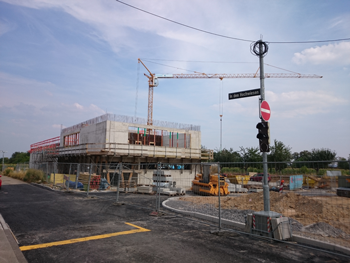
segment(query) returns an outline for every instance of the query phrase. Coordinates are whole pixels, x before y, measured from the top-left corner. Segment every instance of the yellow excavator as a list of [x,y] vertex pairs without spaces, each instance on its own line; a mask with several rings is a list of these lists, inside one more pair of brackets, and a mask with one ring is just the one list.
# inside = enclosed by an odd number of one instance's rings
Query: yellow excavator
[[201,168],[202,168],[202,172],[201,174],[197,174],[192,182],[192,187],[191,189],[195,194],[209,196],[218,196],[219,194],[219,188],[220,190],[220,195],[225,196],[229,194],[228,188],[228,184],[225,180],[224,176],[220,175],[220,181],[218,184],[218,168],[217,164],[203,164]]

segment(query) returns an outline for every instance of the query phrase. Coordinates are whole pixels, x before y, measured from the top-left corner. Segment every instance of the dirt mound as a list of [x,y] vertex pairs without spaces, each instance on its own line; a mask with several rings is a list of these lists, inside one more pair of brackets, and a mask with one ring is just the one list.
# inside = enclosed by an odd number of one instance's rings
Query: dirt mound
[[[270,192],[270,210],[280,213],[284,216],[290,217],[305,226],[321,223],[324,223],[335,228],[340,229],[347,234],[350,234],[350,199],[348,198],[333,196],[305,196],[291,192],[284,194],[274,192]],[[234,209],[247,210],[262,211],[264,210],[263,201],[263,193],[256,193],[235,197],[221,197],[221,205],[222,209]],[[184,197],[179,199],[181,200],[191,202],[195,204],[210,204],[218,207],[218,197]],[[335,235],[335,231],[332,235],[332,229],[328,234],[328,230],[322,234],[331,236]],[[301,228],[300,225],[294,227]]]

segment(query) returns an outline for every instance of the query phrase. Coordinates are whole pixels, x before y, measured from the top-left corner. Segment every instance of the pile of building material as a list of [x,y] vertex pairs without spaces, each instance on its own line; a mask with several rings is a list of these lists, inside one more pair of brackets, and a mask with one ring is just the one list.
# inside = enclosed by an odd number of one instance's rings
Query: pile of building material
[[[78,182],[82,183],[86,188],[89,183],[90,185],[90,190],[95,189],[99,189],[100,186],[101,176],[94,173],[90,177],[89,173],[85,172],[86,173],[80,173],[79,177],[78,178]],[[90,183],[89,180],[89,176],[90,178]]]
[[154,194],[153,189],[152,191],[152,186],[142,185],[143,186],[138,186],[137,189],[137,193],[153,194]]
[[250,178],[250,176],[248,175],[236,175],[228,174],[227,177],[231,183],[236,184],[247,184]]
[[170,196],[181,195],[185,195],[185,190],[184,188],[176,187],[176,183],[173,179],[169,172],[167,172],[167,174],[163,171],[154,171],[153,174],[153,191],[156,192],[158,187],[159,189],[160,194],[168,195]]
[[241,186],[243,185],[239,184],[228,183],[228,191],[231,193],[244,193],[248,192],[248,189]]

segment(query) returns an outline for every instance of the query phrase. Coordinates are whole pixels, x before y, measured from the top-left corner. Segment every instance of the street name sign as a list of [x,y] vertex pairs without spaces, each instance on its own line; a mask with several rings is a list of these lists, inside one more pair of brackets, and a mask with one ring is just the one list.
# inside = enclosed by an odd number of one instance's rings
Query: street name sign
[[243,98],[249,97],[256,96],[260,95],[260,89],[261,88],[257,89],[243,91],[231,93],[228,94],[228,98],[229,100]]
[[260,106],[261,117],[262,117],[265,122],[269,121],[271,114],[271,112],[269,104],[268,105],[267,101],[262,101],[261,105]]

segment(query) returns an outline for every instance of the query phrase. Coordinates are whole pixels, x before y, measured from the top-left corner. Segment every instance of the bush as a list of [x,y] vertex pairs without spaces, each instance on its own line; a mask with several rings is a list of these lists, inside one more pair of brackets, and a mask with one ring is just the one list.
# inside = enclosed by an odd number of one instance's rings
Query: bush
[[348,170],[343,170],[341,171],[343,176],[349,176],[350,175],[350,171]]
[[238,167],[223,167],[221,170],[221,172],[226,173],[241,173],[243,169],[241,169]]
[[3,171],[3,175],[8,176],[9,176],[10,173],[14,171],[12,170],[14,169],[8,168]]
[[25,175],[25,172],[21,171],[11,171],[8,176],[16,179],[23,180]]
[[299,170],[302,174],[309,174],[309,170],[306,166],[302,166]]
[[321,175],[320,176],[326,175],[326,171],[328,170],[325,169],[319,169],[317,173],[317,175]]
[[253,167],[248,167],[247,172],[255,172],[257,173],[261,170]]
[[40,170],[32,169],[28,169],[25,174],[23,181],[27,182],[31,183],[29,182],[45,181],[45,177],[43,172]]
[[223,173],[229,172],[230,168],[228,167],[223,167],[221,170],[222,174]]

